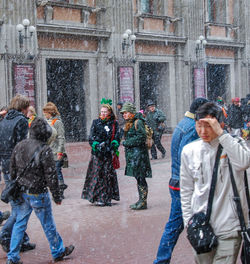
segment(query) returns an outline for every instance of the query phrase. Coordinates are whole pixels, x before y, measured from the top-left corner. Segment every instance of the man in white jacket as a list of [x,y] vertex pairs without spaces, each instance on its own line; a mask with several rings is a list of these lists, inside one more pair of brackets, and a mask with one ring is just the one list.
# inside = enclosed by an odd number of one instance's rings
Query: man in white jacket
[[184,147],[182,152],[180,178],[181,200],[184,224],[187,228],[189,221],[193,214],[201,211],[206,212],[211,181],[218,145],[221,144],[223,149],[220,159],[218,170],[217,180],[212,207],[210,222],[215,234],[218,238],[218,247],[210,252],[202,254],[195,254],[195,261],[199,264],[216,264],[223,263],[232,264],[236,262],[241,243],[240,227],[235,204],[233,200],[233,193],[228,164],[228,158],[232,165],[234,176],[241,200],[243,210],[246,223],[248,223],[248,209],[245,192],[244,183],[244,172],[250,165],[250,152],[244,140],[238,137],[233,137],[225,131],[223,131],[222,112],[220,108],[214,103],[209,102],[201,106],[196,113],[196,129],[200,138]]

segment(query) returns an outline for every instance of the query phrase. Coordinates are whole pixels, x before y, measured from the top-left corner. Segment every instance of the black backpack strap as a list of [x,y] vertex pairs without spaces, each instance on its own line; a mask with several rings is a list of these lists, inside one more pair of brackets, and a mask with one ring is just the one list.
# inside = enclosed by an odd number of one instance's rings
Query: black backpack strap
[[218,169],[219,162],[222,151],[222,147],[221,144],[219,144],[216,156],[215,163],[213,170],[212,178],[208,201],[207,210],[206,214],[207,222],[208,223],[210,219],[212,208],[212,206],[214,195],[216,185]]
[[250,220],[250,203],[249,188],[247,176],[247,172],[245,170],[244,174],[244,178],[245,188],[246,197],[248,205],[248,210],[249,216],[248,214]]
[[[235,181],[231,164],[228,158],[228,162],[229,168],[231,181],[234,194],[234,201],[236,204],[237,212],[241,228],[242,232],[245,232],[246,230],[246,226],[243,214],[243,212],[241,204],[240,198]],[[249,197],[249,192],[248,195]]]

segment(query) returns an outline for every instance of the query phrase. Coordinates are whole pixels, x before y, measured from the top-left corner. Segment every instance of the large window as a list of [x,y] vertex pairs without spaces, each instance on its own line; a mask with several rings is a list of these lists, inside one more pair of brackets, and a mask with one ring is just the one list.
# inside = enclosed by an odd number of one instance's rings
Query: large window
[[162,15],[164,12],[164,1],[166,0],[140,0],[140,7],[141,13],[145,13],[157,15]]
[[209,20],[210,22],[219,23],[227,23],[227,0],[208,0],[208,12]]

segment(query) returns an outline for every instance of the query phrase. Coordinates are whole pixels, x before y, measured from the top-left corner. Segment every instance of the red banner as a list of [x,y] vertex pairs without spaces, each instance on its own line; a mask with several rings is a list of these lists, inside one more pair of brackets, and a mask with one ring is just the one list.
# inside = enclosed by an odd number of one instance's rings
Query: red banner
[[119,76],[120,94],[120,100],[123,102],[134,102],[134,71],[133,67],[119,67]]
[[20,94],[28,97],[32,106],[35,106],[35,76],[34,65],[32,64],[14,64],[13,67],[14,90],[14,94]]
[[203,68],[195,68],[194,71],[194,84],[195,98],[202,97],[206,98],[205,87],[205,69]]

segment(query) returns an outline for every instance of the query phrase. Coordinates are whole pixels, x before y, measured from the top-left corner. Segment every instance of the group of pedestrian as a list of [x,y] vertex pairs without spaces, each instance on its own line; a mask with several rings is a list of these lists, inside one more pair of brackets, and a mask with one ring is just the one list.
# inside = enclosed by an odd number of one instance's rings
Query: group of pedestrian
[[[206,213],[208,209],[208,201],[210,194],[212,176],[215,172],[217,178],[211,210],[211,214],[209,222],[218,240],[218,246],[210,249],[210,251],[202,254],[197,253],[194,249],[195,263],[200,264],[225,263],[234,264],[236,263],[242,240],[241,231],[241,225],[236,211],[236,204],[234,204],[234,193],[230,177],[230,165],[232,168],[232,172],[235,176],[236,185],[239,191],[240,198],[244,212],[244,218],[246,225],[249,223],[249,213],[247,202],[247,195],[244,180],[244,171],[248,169],[250,165],[250,151],[245,141],[239,136],[232,136],[225,129],[225,113],[220,104],[209,102],[203,98],[196,98],[191,105],[189,112],[186,112],[185,116],[178,124],[173,133],[171,147],[172,169],[172,173],[169,185],[170,194],[172,199],[171,206],[170,215],[162,236],[154,264],[166,264],[170,263],[173,250],[177,242],[179,236],[185,226],[187,229],[194,223],[190,219],[197,213]],[[218,158],[218,166],[216,171],[215,166],[216,154],[219,147],[223,149]],[[199,240],[204,239],[203,233],[199,233]]]
[[[3,249],[7,254],[7,264],[21,264],[19,252],[22,252],[34,249],[37,245],[29,242],[29,237],[26,231],[29,218],[33,210],[40,221],[46,236],[49,242],[52,256],[55,261],[61,261],[66,256],[70,255],[74,249],[73,245],[65,247],[61,238],[57,231],[53,217],[50,196],[48,192],[48,187],[52,195],[54,201],[57,205],[61,204],[63,197],[61,190],[65,188],[62,175],[59,175],[59,165],[56,166],[56,161],[60,161],[64,150],[64,129],[61,120],[59,123],[59,113],[56,106],[52,103],[47,103],[43,109],[46,119],[37,116],[34,109],[30,105],[29,99],[21,95],[16,95],[11,101],[5,117],[0,122],[0,158],[4,179],[6,186],[12,180],[16,180],[19,186],[20,190],[18,198],[10,201],[11,209],[11,214],[1,230],[0,235],[0,243]],[[52,127],[49,123],[50,119],[57,117]],[[53,135],[53,140],[50,139]]]
[[250,135],[250,94],[249,94],[244,98],[236,97],[232,98],[232,102],[233,103],[228,106],[225,104],[224,100],[220,97],[219,96],[217,101],[222,108],[224,115],[224,121],[228,131],[233,135],[236,135],[248,140]]
[[[237,105],[238,99],[234,98],[235,104],[231,109],[224,109],[224,105],[211,102],[204,98],[198,98],[193,101],[184,117],[177,125],[172,136],[171,149],[171,177],[169,183],[169,189],[171,196],[171,211],[161,239],[154,264],[165,264],[170,263],[173,250],[183,229],[191,224],[190,219],[196,212],[206,212],[216,154],[219,146],[223,149],[219,159],[218,172],[210,223],[219,241],[218,246],[207,253],[201,254],[195,253],[195,262],[199,264],[226,263],[235,264],[241,244],[240,225],[233,202],[233,191],[229,172],[230,162],[243,205],[245,221],[248,222],[247,207],[244,184],[244,172],[250,165],[250,152],[244,140],[238,136],[234,137],[225,130],[226,125],[231,129],[237,129],[231,122],[234,109]],[[66,256],[70,255],[74,249],[73,245],[66,247],[57,231],[53,217],[49,189],[56,204],[60,205],[64,197],[63,192],[67,187],[64,181],[62,170],[63,157],[65,152],[64,126],[57,108],[53,103],[49,102],[42,108],[45,119],[37,116],[35,109],[30,107],[28,98],[18,95],[12,99],[6,115],[0,123],[0,157],[4,178],[6,185],[11,180],[16,179],[22,188],[19,199],[11,202],[11,215],[0,232],[0,242],[8,257],[7,264],[21,264],[19,252],[34,249],[36,244],[30,243],[26,231],[29,218],[33,210],[40,221],[50,245],[51,253],[54,261],[61,261]],[[157,159],[157,147],[164,159],[166,152],[160,141],[165,127],[166,115],[158,109],[152,100],[148,101],[146,114],[141,111],[137,112],[134,104],[129,102],[123,103],[118,102],[120,119],[116,118],[112,105],[112,100],[103,98],[101,102],[99,117],[92,122],[89,138],[89,143],[91,147],[91,155],[81,196],[96,206],[112,206],[112,200],[120,201],[118,181],[114,163],[119,155],[119,147],[121,143],[124,147],[126,160],[125,175],[134,177],[137,184],[139,200],[130,206],[130,210],[142,210],[147,209],[148,186],[146,179],[152,177],[152,173],[147,142],[147,126],[152,127],[154,144],[151,148],[152,159]]]

